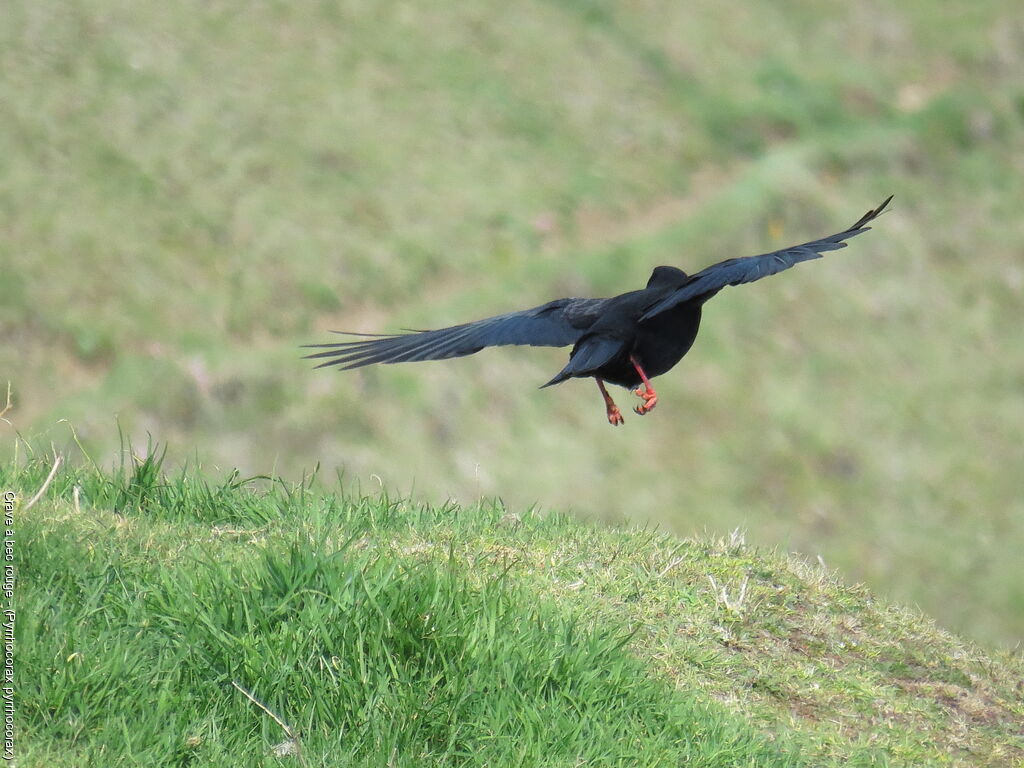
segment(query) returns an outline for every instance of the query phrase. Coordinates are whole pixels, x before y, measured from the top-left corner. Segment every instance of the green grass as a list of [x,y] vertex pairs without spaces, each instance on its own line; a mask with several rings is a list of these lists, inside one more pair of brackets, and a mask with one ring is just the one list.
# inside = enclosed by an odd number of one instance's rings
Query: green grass
[[[0,490],[16,490],[18,758],[22,766],[213,765],[638,765],[767,766],[1016,765],[1024,756],[1021,658],[989,653],[942,631],[918,613],[878,600],[862,587],[847,588],[821,567],[728,540],[678,539],[648,530],[600,528],[557,514],[510,510],[500,503],[430,505],[328,487],[312,477],[299,484],[230,475],[216,483],[192,469],[165,475],[159,451],[137,458],[126,445],[126,461],[112,473],[82,466],[61,468],[37,507],[24,507],[50,470],[42,457],[0,467]],[[297,742],[300,756],[274,757],[273,749]]]
[[601,627],[519,586],[506,568],[472,569],[453,551],[438,559],[412,556],[386,537],[418,520],[427,524],[459,519],[459,510],[409,510],[400,502],[307,494],[304,490],[257,494],[233,477],[216,489],[185,475],[170,481],[158,475],[158,462],[144,461],[128,476],[67,475],[61,485],[78,484],[87,512],[68,526],[35,514],[21,519],[24,543],[19,559],[19,687],[26,760],[38,765],[268,765],[272,745],[289,739],[239,692],[242,687],[290,722],[304,759],[311,764],[382,765],[678,765],[686,761],[711,766],[795,766],[803,764],[725,710],[647,674],[643,664],[623,650],[634,634],[618,623]]
[[[1024,542],[1023,335],[1018,332],[1024,289],[1024,93],[1018,5],[1006,2],[843,4],[531,2],[421,3],[161,3],[127,13],[110,0],[12,0],[0,26],[0,281],[0,383],[13,382],[16,408],[6,417],[32,440],[69,445],[68,419],[93,456],[116,457],[115,420],[140,444],[150,432],[173,445],[168,461],[179,466],[196,452],[210,465],[291,477],[317,463],[368,485],[376,475],[393,494],[473,502],[496,495],[518,509],[535,503],[595,519],[649,523],[685,535],[745,528],[755,540],[817,558],[892,598],[922,606],[944,625],[992,645],[1011,647],[1024,635],[1024,601],[1017,562]],[[687,360],[657,383],[662,402],[655,414],[612,431],[589,381],[534,391],[565,363],[559,350],[492,350],[467,360],[339,374],[311,371],[297,347],[328,339],[327,329],[378,331],[446,325],[572,295],[606,295],[641,286],[657,263],[693,270],[711,262],[834,232],[892,193],[894,209],[848,249],[765,282],[726,291],[707,308],[701,335]]]

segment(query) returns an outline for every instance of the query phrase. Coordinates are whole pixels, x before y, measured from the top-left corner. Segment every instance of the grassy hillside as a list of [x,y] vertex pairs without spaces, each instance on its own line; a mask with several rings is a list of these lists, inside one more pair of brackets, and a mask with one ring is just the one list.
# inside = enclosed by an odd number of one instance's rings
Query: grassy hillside
[[[197,451],[216,465],[291,476],[318,463],[355,481],[466,503],[496,495],[519,509],[536,503],[599,519],[634,519],[689,535],[745,528],[752,537],[827,563],[977,639],[1013,645],[1024,635],[1024,598],[1016,566],[1024,543],[1023,336],[1019,331],[1024,288],[1024,10],[1009,2],[806,3],[505,2],[447,3],[160,3],[131,9],[107,0],[12,0],[0,26],[0,291],[0,378],[13,382],[15,407],[8,417],[27,436],[69,444],[68,420],[96,458],[116,457],[115,420],[140,443],[152,432],[176,447],[175,464]],[[615,432],[605,424],[597,391],[588,381],[536,392],[565,359],[560,350],[493,350],[467,360],[342,375],[311,371],[296,349],[335,330],[378,331],[443,325],[573,295],[605,295],[640,286],[657,263],[695,269],[713,261],[831,233],[894,192],[894,210],[848,249],[765,282],[724,292],[708,309],[701,337],[685,363],[659,382],[660,408]]]
[[16,490],[19,766],[222,765],[402,765],[667,765],[740,766],[1017,765],[1024,757],[1022,659],[989,653],[940,630],[918,613],[878,600],[862,587],[847,587],[818,565],[745,546],[742,540],[680,539],[640,529],[610,529],[496,504],[426,506],[385,495],[326,490],[312,479],[299,485],[232,475],[213,485],[191,470],[165,477],[154,457],[128,460],[117,473],[63,467],[34,507],[27,506],[51,468],[44,458],[0,469],[0,490]]

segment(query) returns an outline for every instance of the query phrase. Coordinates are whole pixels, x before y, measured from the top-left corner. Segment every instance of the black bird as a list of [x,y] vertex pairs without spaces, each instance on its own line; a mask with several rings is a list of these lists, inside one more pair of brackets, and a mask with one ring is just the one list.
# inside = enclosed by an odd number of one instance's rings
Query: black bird
[[755,256],[728,259],[690,276],[674,266],[655,267],[645,288],[610,298],[564,298],[533,308],[446,328],[385,335],[365,335],[368,339],[306,346],[325,350],[306,357],[326,360],[317,368],[330,366],[351,369],[373,364],[445,359],[473,354],[486,347],[509,345],[550,346],[573,346],[567,366],[541,388],[573,378],[594,377],[605,401],[608,421],[613,425],[623,424],[623,417],[605,387],[605,381],[631,389],[644,401],[633,409],[640,416],[652,410],[659,400],[650,380],[672,369],[690,349],[697,335],[703,304],[726,286],[752,282],[846,246],[846,240],[870,229],[867,225],[885,209],[892,196],[847,229],[822,239]]

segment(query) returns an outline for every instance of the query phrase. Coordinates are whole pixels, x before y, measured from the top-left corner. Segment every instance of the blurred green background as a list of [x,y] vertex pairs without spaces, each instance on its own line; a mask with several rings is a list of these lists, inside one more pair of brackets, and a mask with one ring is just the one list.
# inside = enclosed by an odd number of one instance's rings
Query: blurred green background
[[[945,625],[987,643],[1014,645],[1024,634],[1024,333],[1024,6],[1016,2],[530,2],[14,2],[0,23],[0,384],[10,379],[16,406],[6,417],[33,446],[72,446],[71,425],[97,463],[117,461],[118,426],[140,446],[152,435],[177,463],[198,460],[211,472],[343,473],[345,483],[441,500],[499,496],[511,505],[566,509],[582,516],[657,525],[685,534],[746,529],[748,541],[816,557],[888,595],[918,604]],[[448,325],[572,295],[600,296],[640,287],[658,263],[696,269],[726,257],[751,254],[836,232],[892,193],[894,209],[847,249],[753,286],[728,289],[707,306],[702,334],[684,363],[658,381],[660,408],[615,430],[606,424],[597,388],[585,380],[537,391],[563,365],[567,350],[504,348],[461,360],[345,372],[312,371],[297,346],[329,339],[328,330],[379,331]],[[2,424],[4,456],[16,451],[13,428]]]

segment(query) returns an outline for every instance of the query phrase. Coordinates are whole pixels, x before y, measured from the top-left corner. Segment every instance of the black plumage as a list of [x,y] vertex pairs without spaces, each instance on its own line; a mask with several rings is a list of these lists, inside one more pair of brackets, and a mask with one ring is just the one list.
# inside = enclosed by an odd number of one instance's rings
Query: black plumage
[[645,403],[633,409],[642,414],[653,408],[658,399],[649,380],[672,369],[689,350],[697,336],[703,304],[726,286],[752,282],[783,271],[802,261],[819,258],[823,253],[845,247],[847,240],[870,229],[867,225],[885,209],[891,196],[848,229],[825,238],[760,255],[725,260],[690,276],[676,267],[660,266],[654,269],[645,288],[605,299],[568,298],[555,300],[541,306],[442,329],[385,335],[366,335],[355,341],[310,345],[323,350],[307,357],[324,361],[317,367],[336,366],[346,370],[373,364],[445,359],[473,354],[486,347],[509,345],[550,346],[573,346],[567,366],[543,386],[555,385],[569,378],[595,377],[603,394],[610,423],[622,424],[622,417],[602,383],[606,381],[636,390]]

